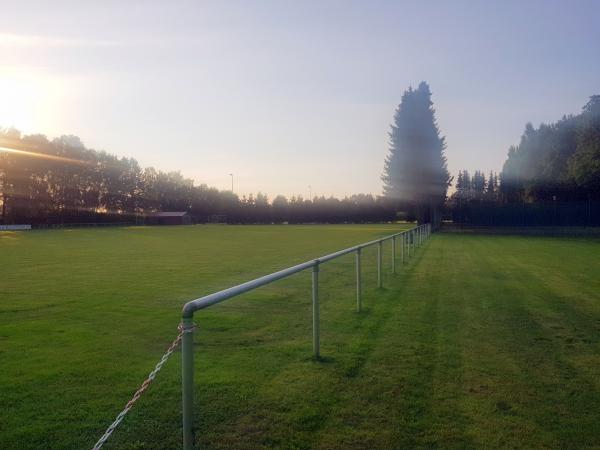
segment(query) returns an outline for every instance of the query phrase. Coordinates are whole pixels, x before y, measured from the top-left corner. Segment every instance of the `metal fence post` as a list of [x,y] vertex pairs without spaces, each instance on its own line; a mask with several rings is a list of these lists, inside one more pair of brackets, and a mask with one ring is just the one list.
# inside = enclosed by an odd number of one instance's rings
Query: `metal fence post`
[[393,236],[392,239],[392,273],[396,274],[396,236]]
[[184,332],[182,338],[181,346],[182,362],[182,398],[183,444],[184,450],[193,450],[194,445],[193,428],[193,405],[194,401],[193,388],[194,383],[193,379],[194,375],[193,358],[193,317],[185,317],[181,320]]
[[406,234],[404,231],[401,235],[402,240],[401,241],[401,260],[402,264],[404,264],[405,256],[404,257],[405,250]]
[[313,324],[313,350],[314,356],[317,360],[320,355],[320,340],[319,317],[319,306],[318,289],[319,267],[319,261],[317,260],[313,266],[312,277],[312,302]]
[[362,307],[361,300],[361,287],[362,289],[361,282],[361,251],[360,246],[356,252],[356,286],[357,308],[357,312],[361,312]]
[[378,270],[377,276],[378,284],[378,288],[382,288],[382,241],[378,242],[377,264],[377,272]]

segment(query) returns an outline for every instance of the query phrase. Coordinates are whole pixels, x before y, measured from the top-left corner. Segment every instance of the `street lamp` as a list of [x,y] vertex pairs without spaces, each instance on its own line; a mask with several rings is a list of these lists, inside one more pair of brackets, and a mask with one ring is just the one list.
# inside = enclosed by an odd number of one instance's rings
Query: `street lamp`
[[233,194],[234,190],[233,179],[233,174],[231,173],[229,174],[231,178],[231,191]]

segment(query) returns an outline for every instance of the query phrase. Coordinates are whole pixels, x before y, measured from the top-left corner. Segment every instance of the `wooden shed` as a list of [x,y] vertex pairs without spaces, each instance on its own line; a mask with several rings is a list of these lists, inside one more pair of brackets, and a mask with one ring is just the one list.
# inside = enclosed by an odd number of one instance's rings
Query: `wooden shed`
[[156,212],[146,218],[146,223],[150,225],[188,225],[192,223],[190,217],[187,212]]

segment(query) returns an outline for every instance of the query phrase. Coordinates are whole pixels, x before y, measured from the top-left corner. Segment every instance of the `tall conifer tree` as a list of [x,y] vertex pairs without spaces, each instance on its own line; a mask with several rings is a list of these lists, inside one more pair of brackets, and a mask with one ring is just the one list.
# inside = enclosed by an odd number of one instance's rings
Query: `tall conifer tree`
[[448,171],[444,152],[446,145],[437,125],[429,85],[423,81],[415,91],[411,87],[403,94],[401,102],[396,111],[390,133],[390,151],[385,161],[382,177],[384,196],[399,202],[401,206],[415,214],[420,222],[439,221],[439,210],[445,201],[447,189],[451,179]]

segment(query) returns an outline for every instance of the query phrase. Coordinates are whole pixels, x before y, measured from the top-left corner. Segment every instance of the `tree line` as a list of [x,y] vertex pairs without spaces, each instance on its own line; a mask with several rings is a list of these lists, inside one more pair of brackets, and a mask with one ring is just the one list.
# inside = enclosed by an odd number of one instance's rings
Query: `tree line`
[[382,198],[362,194],[354,195],[342,199],[319,197],[304,200],[301,196],[289,198],[279,195],[271,203],[265,194],[259,194],[239,197],[231,191],[221,190],[202,184],[198,185],[178,172],[164,172],[150,167],[142,168],[136,160],[86,148],[77,136],[62,136],[51,140],[42,135],[23,135],[15,129],[1,129],[0,134],[0,207],[2,224],[29,223],[35,225],[66,223],[112,222],[143,222],[145,216],[160,211],[188,211],[195,222],[224,221],[230,223],[248,223],[365,222],[388,221],[396,218],[395,210]]
[[492,200],[503,203],[512,202],[530,202],[555,200],[566,201],[589,200],[600,200],[600,94],[591,97],[579,115],[564,116],[561,120],[551,124],[542,124],[536,129],[531,123],[527,123],[519,144],[509,148],[507,157],[500,175],[491,171],[487,181],[482,171],[476,171],[472,177],[466,169],[459,171],[455,186],[456,190],[450,199],[473,200]]
[[462,201],[497,201],[500,197],[499,179],[497,173],[490,171],[488,178],[486,179],[484,172],[477,169],[471,177],[467,169],[458,172],[455,185],[455,190],[450,199]]
[[487,179],[481,171],[476,171],[472,176],[465,169],[458,173],[454,191],[448,202],[449,211],[454,221],[486,225],[600,225],[600,94],[590,97],[580,114],[566,116],[554,123],[541,125],[537,128],[528,123],[518,145],[511,146],[500,175],[491,172]]
[[600,95],[593,95],[579,114],[566,116],[553,124],[541,124],[537,129],[528,123],[518,145],[511,147],[501,173],[501,188],[504,198],[509,201],[520,200],[549,200],[555,197],[561,200],[583,200],[587,199],[600,200]]
[[444,205],[456,221],[491,221],[502,207],[505,224],[526,223],[525,205],[549,203],[532,222],[544,222],[552,210],[555,223],[559,204],[569,202],[573,223],[596,223],[595,203],[600,203],[600,95],[591,96],[579,115],[566,116],[553,124],[541,124],[537,129],[528,123],[518,145],[512,146],[500,174],[461,170],[456,176],[455,191],[447,200],[447,190],[453,180],[448,171],[445,153],[446,143],[437,125],[429,85],[423,81],[416,89],[406,89],[395,113],[389,134],[390,144],[382,176],[384,196],[378,197],[360,194],[341,199],[320,197],[311,199],[275,197],[272,202],[262,193],[239,197],[232,192],[196,184],[178,172],[164,172],[150,167],[142,168],[136,160],[86,148],[77,136],[63,136],[50,140],[42,135],[24,135],[13,129],[0,129],[0,220],[4,223],[44,224],[85,222],[136,221],[157,211],[188,211],[196,222],[219,221],[238,223],[374,222],[394,220],[400,217],[425,222],[439,223]]
[[439,216],[435,213],[443,204],[447,215],[455,221],[486,225],[600,225],[600,95],[591,96],[578,115],[565,116],[555,123],[541,125],[537,128],[528,123],[518,145],[511,146],[500,174],[492,172],[486,177],[483,171],[477,170],[471,175],[466,169],[457,173],[454,193],[447,199],[447,189],[454,179],[448,173],[445,154],[446,143],[437,126],[429,86],[423,81],[417,89],[410,88],[403,94],[401,103],[396,111],[390,133],[390,152],[386,159],[382,176],[384,195],[401,210],[412,211],[422,221],[439,222]]

